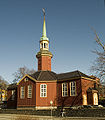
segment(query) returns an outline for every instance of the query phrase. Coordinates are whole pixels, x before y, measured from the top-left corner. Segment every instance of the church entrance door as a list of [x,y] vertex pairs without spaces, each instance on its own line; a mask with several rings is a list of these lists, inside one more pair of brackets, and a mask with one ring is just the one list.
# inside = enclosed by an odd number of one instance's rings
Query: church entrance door
[[97,93],[94,93],[93,96],[93,105],[98,105],[98,97]]

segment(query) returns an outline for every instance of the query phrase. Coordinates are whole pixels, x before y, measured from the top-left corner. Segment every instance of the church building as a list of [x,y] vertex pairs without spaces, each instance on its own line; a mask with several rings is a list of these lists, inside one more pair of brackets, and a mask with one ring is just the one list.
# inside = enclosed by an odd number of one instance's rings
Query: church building
[[[49,50],[49,40],[46,34],[45,14],[44,12],[44,16],[43,29],[42,36],[40,39],[40,50],[37,54],[36,57],[38,60],[38,71],[37,71],[33,74],[26,74],[15,86],[15,88],[11,87],[8,88],[7,94],[8,96],[7,105],[11,106],[14,102],[14,100],[16,104],[14,104],[17,109],[42,109],[49,109],[52,107],[55,109],[59,107],[68,107],[80,105],[98,105],[98,92],[96,89],[95,85],[96,85],[98,81],[97,79],[87,75],[77,70],[76,71],[58,74],[52,71],[51,70],[51,60],[53,56],[51,52]],[[13,96],[14,94],[12,93],[16,93],[15,96],[14,98]]]

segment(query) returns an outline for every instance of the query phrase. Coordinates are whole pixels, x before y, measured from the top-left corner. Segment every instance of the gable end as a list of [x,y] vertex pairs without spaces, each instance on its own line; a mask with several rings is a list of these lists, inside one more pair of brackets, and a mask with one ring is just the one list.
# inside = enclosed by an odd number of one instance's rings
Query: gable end
[[35,79],[27,74],[24,76],[23,77],[17,84],[18,86],[23,79],[24,81],[24,78],[28,77],[29,78],[33,81],[36,82],[36,79]]

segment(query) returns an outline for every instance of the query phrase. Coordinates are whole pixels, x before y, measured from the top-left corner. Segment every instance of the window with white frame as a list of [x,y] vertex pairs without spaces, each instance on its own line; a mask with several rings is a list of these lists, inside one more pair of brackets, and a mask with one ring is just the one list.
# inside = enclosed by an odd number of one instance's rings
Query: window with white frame
[[20,96],[21,94],[20,98],[23,99],[25,98],[25,88],[26,87],[22,86],[20,92]]
[[32,98],[32,85],[28,85],[28,98]]
[[68,83],[62,83],[62,96],[64,97],[68,96]]
[[47,85],[45,84],[41,84],[40,87],[40,97],[47,97]]
[[74,81],[72,82],[70,82],[70,96],[76,96],[76,82]]

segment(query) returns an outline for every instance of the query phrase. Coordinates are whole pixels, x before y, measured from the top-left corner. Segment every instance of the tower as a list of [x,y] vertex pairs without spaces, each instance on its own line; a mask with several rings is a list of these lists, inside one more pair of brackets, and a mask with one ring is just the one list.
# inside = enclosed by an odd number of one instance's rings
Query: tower
[[45,16],[45,10],[43,9],[44,16],[43,27],[42,37],[40,39],[40,50],[37,54],[36,56],[38,60],[38,70],[46,70],[51,71],[51,59],[53,55],[52,54],[49,50],[49,39],[47,38],[46,31]]

